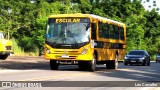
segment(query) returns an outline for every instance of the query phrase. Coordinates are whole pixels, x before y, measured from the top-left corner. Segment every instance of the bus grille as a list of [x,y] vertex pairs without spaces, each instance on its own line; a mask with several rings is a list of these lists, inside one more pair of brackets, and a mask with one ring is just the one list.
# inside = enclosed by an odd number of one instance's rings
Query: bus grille
[[[56,59],[67,60],[75,60],[80,53],[79,54],[78,50],[73,50],[75,51],[71,50],[55,50],[54,53],[51,54],[57,54],[55,55]],[[61,56],[65,54],[67,54],[69,56],[65,58],[66,57],[63,57]]]
[[61,60],[65,59],[63,60],[75,60],[77,56],[70,56],[67,58],[62,58],[61,55],[56,55],[56,58]]
[[79,51],[69,51],[65,50],[67,51],[61,50],[59,51],[53,51],[55,52],[51,54],[65,54],[72,55],[76,55],[81,54],[77,52]]

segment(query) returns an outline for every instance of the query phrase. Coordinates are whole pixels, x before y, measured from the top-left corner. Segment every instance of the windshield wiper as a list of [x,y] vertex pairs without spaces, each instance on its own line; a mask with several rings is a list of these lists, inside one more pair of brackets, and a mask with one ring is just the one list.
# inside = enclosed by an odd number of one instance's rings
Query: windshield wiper
[[74,47],[77,48],[78,46],[77,40],[75,38],[71,38],[73,39],[75,43],[74,42]]
[[66,37],[62,37],[62,40],[65,45],[66,43]]

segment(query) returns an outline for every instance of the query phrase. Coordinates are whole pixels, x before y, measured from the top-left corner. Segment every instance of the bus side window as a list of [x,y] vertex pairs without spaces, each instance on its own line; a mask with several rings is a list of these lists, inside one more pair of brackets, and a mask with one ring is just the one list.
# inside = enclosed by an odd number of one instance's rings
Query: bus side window
[[98,22],[98,27],[99,25],[98,30],[98,35],[99,37],[104,38],[105,35],[104,30],[104,24],[102,22]]
[[91,31],[91,39],[96,39],[96,34],[97,36],[96,31],[97,28],[96,23],[92,23],[91,26],[92,30]]
[[120,27],[120,39],[123,40],[124,40],[124,28],[122,27]]
[[114,29],[115,35],[115,39],[118,40],[119,40],[119,27],[118,26],[114,26],[115,28],[114,27],[115,31]]
[[110,24],[109,27],[110,33],[109,38],[114,39],[114,29],[113,25]]
[[109,35],[110,31],[109,33],[110,29],[109,31],[109,25],[106,23],[104,26],[105,33],[104,31],[105,35],[105,38],[108,39],[109,39]]

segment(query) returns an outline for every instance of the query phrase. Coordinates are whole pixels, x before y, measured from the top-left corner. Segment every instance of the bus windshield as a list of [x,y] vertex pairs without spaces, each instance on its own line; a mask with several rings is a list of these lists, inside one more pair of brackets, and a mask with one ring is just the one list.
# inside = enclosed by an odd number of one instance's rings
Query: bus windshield
[[47,25],[46,37],[46,41],[51,43],[58,44],[71,44],[89,42],[89,35],[90,31],[89,24],[89,19],[85,18],[87,19],[82,18],[84,19],[58,19],[58,20],[54,18],[50,18]]

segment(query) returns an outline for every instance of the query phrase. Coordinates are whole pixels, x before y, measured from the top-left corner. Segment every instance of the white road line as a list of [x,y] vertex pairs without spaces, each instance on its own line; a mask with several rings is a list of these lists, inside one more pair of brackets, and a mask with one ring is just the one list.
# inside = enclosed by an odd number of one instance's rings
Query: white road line
[[4,70],[0,70],[0,74],[12,73],[16,72],[14,73],[21,72],[27,72],[34,71],[38,71],[36,69],[34,70],[35,69],[29,70],[15,70],[11,69],[8,69]]
[[145,87],[141,89],[139,90],[160,90],[160,87]]

